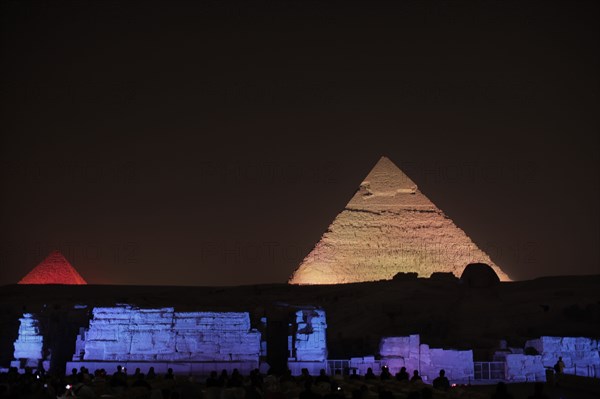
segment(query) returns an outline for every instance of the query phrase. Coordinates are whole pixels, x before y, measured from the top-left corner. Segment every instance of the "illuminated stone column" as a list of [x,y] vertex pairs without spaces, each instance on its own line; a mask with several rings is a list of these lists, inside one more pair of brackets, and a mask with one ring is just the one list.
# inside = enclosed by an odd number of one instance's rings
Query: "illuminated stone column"
[[327,326],[325,312],[322,310],[298,310],[295,316],[296,332],[292,338],[292,356],[288,362],[288,366],[293,374],[300,374],[301,368],[307,368],[311,374],[317,374],[321,368],[326,368],[327,355],[326,334],[326,330]]
[[14,355],[15,361],[11,362],[11,366],[19,368],[28,367],[37,368],[40,360],[43,360],[43,338],[40,333],[38,320],[30,313],[25,313],[20,320],[19,334],[17,339],[14,343]]

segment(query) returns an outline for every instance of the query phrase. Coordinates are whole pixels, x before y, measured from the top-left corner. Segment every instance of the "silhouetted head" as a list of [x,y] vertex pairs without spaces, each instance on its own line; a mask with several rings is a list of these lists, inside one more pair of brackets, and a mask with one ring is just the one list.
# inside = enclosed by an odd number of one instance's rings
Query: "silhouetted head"
[[401,367],[401,371],[400,369],[401,372],[406,372],[406,367]]
[[419,374],[418,370],[414,370],[413,373],[414,376],[418,376]]
[[506,384],[503,382],[498,382],[498,384],[496,386],[496,393],[504,394],[508,392],[507,391]]
[[441,369],[439,373],[439,374],[441,377],[445,376],[445,370],[443,369]]
[[428,387],[424,387],[421,391],[421,399],[429,399],[433,398],[433,393],[432,389]]

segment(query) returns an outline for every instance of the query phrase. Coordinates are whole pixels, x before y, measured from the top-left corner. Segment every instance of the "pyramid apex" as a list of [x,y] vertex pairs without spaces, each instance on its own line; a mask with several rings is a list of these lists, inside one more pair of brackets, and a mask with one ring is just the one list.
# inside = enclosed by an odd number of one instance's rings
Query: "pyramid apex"
[[360,189],[368,193],[368,195],[393,196],[400,193],[407,193],[411,194],[417,192],[417,185],[395,164],[387,156],[381,156],[369,173],[363,180],[361,184]]
[[52,250],[48,256],[24,277],[20,280],[18,284],[54,284],[77,285],[84,285],[88,283],[83,278],[69,262],[59,250]]

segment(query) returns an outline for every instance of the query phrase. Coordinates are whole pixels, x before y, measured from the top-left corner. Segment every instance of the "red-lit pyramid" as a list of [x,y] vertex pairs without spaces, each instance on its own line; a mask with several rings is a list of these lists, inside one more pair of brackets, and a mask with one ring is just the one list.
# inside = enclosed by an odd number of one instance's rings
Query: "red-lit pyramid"
[[18,284],[54,284],[77,285],[83,285],[87,284],[85,280],[82,277],[69,262],[59,251],[56,250],[52,252],[39,264],[22,279],[20,280]]

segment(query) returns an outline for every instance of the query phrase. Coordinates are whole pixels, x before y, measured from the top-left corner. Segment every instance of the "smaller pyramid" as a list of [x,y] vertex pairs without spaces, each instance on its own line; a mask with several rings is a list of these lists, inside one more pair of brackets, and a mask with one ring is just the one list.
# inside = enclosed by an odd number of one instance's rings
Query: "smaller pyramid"
[[49,254],[46,258],[24,277],[20,280],[18,284],[54,284],[77,285],[83,285],[88,284],[63,255],[57,249]]

